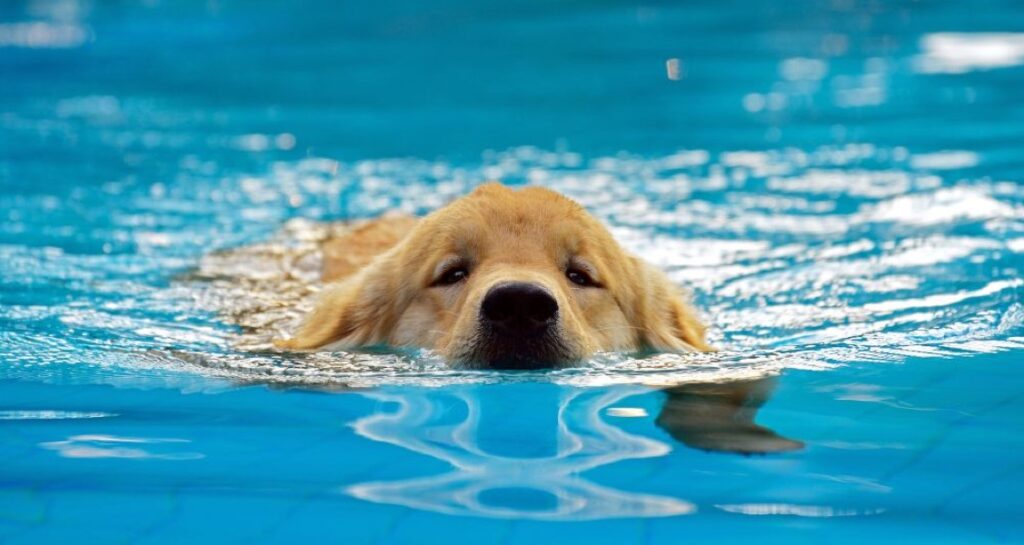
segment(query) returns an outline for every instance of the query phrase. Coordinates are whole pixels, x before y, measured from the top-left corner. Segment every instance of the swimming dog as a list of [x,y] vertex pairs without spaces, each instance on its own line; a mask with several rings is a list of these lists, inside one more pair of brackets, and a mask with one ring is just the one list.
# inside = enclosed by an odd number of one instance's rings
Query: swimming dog
[[[270,347],[269,338],[294,331],[290,338],[274,343],[286,351],[356,350],[377,345],[432,348],[455,365],[480,368],[537,368],[577,363],[596,351],[641,351],[692,352],[713,350],[704,338],[705,329],[683,293],[658,270],[622,249],[608,231],[578,204],[554,191],[533,187],[515,190],[492,182],[421,219],[391,212],[374,219],[327,223],[293,220],[271,241],[207,254],[192,276],[208,285],[198,296],[204,307],[217,309],[226,320],[241,327],[238,348],[261,352]],[[756,409],[771,396],[773,378],[709,383],[683,383],[664,388],[665,400],[655,423],[679,442],[701,450],[747,454],[784,452],[801,449],[803,444],[755,424]],[[296,314],[306,313],[296,331]]]
[[466,367],[519,369],[558,366],[578,362],[599,351],[697,352],[713,350],[705,339],[705,328],[683,293],[661,271],[623,249],[604,226],[575,201],[541,186],[516,189],[490,182],[419,220],[406,216],[387,216],[323,242],[323,280],[329,283],[293,337],[274,343],[285,350],[334,350],[380,345],[430,348],[454,364]]

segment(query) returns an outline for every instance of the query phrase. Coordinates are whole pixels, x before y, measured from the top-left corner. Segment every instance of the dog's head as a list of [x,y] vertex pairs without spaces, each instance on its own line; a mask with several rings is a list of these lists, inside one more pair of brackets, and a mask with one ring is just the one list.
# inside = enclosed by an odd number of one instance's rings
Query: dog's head
[[422,219],[403,241],[354,276],[328,290],[295,337],[280,344],[293,349],[336,348],[381,344],[433,348],[452,362],[468,366],[527,369],[575,362],[601,350],[638,350],[683,351],[708,350],[703,326],[663,274],[623,250],[604,227],[575,202],[553,191],[532,187],[515,191],[496,183],[487,185]]

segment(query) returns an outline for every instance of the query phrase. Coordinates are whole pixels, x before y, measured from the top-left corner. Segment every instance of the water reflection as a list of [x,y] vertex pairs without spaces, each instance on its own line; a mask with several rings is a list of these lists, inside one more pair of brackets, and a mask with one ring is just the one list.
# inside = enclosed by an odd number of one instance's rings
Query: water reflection
[[789,451],[803,448],[801,442],[783,437],[772,430],[754,422],[758,410],[767,401],[775,385],[774,378],[723,383],[690,384],[673,387],[665,390],[667,397],[656,423],[674,438],[689,447],[709,451],[748,454],[763,454]]
[[[451,470],[435,475],[390,481],[365,482],[348,487],[345,492],[365,500],[457,515],[554,520],[584,520],[625,517],[660,517],[693,513],[695,506],[682,498],[617,489],[594,482],[585,472],[629,460],[665,456],[674,447],[651,428],[650,436],[627,432],[616,417],[649,417],[645,409],[629,406],[629,399],[650,404],[654,391],[634,385],[604,389],[567,389],[545,384],[523,385],[505,384],[367,393],[385,408],[352,424],[358,435],[414,451],[451,465]],[[757,411],[774,387],[771,379],[725,383],[680,385],[666,390],[655,424],[684,445],[709,451],[744,453],[771,453],[798,449],[803,445],[753,423]],[[493,389],[519,389],[496,396]]]

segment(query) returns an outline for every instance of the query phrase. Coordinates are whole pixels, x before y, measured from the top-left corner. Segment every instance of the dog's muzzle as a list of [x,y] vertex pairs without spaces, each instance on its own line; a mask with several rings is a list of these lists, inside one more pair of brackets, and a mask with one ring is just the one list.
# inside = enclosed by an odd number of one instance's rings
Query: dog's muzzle
[[512,369],[534,369],[554,366],[565,359],[565,350],[557,332],[559,306],[557,302],[548,290],[536,284],[519,282],[501,284],[491,288],[484,297],[480,309],[481,340],[480,355],[486,365],[493,368]]
[[490,288],[481,305],[481,320],[498,335],[525,338],[543,334],[557,322],[558,305],[555,299],[543,288],[534,284],[522,283],[509,283]]

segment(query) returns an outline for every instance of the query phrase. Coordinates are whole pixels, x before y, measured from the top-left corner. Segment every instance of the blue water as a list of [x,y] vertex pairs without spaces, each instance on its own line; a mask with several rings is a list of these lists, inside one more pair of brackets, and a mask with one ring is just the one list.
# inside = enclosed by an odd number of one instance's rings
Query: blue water
[[[1024,543],[1024,281],[1024,15],[1016,1],[928,2],[691,2],[681,5],[604,2],[326,2],[37,0],[2,3],[0,15],[0,543],[338,542],[343,543]],[[489,178],[554,187],[576,198],[612,226],[621,241],[693,290],[720,354],[697,357],[602,355],[578,369],[522,374],[451,370],[428,354],[334,354],[303,358],[247,352],[238,322],[260,303],[251,285],[198,278],[208,252],[271,240],[279,249],[300,246],[313,221],[362,218],[395,208],[425,213]],[[260,274],[236,262],[235,274]]]

